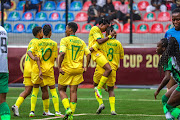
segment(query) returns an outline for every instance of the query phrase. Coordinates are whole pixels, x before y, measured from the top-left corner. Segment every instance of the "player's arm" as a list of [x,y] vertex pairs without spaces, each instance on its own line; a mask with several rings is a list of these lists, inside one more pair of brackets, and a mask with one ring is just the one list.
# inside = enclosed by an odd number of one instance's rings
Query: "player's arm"
[[99,48],[99,44],[95,43],[89,50],[91,51],[89,52],[97,51]]
[[37,61],[38,61],[38,60],[37,56],[35,56],[31,53],[33,52],[29,50],[27,53],[32,60]]
[[58,64],[59,74],[60,72],[63,76],[64,74],[64,72],[61,68],[62,62],[63,62],[66,51],[66,47],[67,41],[66,43],[65,39],[61,39],[60,45],[60,49],[59,54],[60,52],[58,59]]
[[96,41],[100,44],[104,43],[105,42],[109,39],[110,39],[116,35],[116,33],[117,32],[114,31],[110,32],[110,34],[106,37],[102,38],[98,38]]
[[172,72],[168,70],[166,72],[165,70],[165,75],[159,86],[157,90],[154,94],[156,100],[156,97],[159,93],[161,90],[161,89],[165,87],[169,81],[171,77],[170,73]]
[[[86,72],[90,62],[91,58],[91,53],[87,47],[85,47],[85,52],[87,59],[86,66],[84,68],[84,72]],[[85,44],[85,43],[84,42],[84,44]]]
[[40,59],[38,57],[37,63],[39,71],[39,78],[43,80],[42,73],[40,65]]

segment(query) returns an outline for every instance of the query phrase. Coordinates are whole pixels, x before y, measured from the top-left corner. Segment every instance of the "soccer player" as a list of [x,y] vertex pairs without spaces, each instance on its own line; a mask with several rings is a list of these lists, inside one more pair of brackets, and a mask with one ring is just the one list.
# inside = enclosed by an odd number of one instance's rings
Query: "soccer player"
[[[33,60],[35,56],[33,55],[37,55],[39,59],[40,63],[40,70],[36,62],[34,62],[31,75],[33,84],[33,90],[31,98],[31,111],[29,115],[31,117],[35,116],[34,115],[35,107],[39,90],[39,86],[44,87],[49,86],[52,97],[53,102],[55,110],[55,116],[63,116],[59,111],[59,101],[55,86],[54,69],[53,70],[54,64],[55,59],[56,61],[57,55],[57,43],[54,41],[50,39],[52,32],[51,28],[49,25],[45,25],[43,28],[43,30],[44,38],[35,43],[28,52],[28,54]],[[45,112],[49,111],[47,110],[47,108]],[[49,107],[49,104],[48,105]]]
[[[26,54],[24,68],[24,73],[23,75],[24,79],[23,84],[25,85],[25,89],[19,96],[16,102],[12,107],[12,109],[14,113],[15,116],[19,116],[19,108],[23,102],[26,97],[30,95],[33,87],[33,83],[31,81],[31,77],[32,67],[34,60],[30,59],[30,58],[26,52]],[[43,38],[43,32],[42,27],[40,27],[38,26],[33,28],[32,32],[35,38],[33,38],[30,42],[28,46],[27,51],[27,53],[30,48],[31,48],[33,43],[38,41],[38,40]],[[47,88],[43,87],[45,88],[42,88],[42,97],[43,101],[44,111],[43,115],[55,115],[51,113],[50,114],[49,110],[49,106],[46,105],[49,105],[49,96]],[[45,112],[45,109],[47,109],[48,111]],[[37,59],[37,57],[34,58]]]
[[[111,109],[111,113],[112,115],[116,115],[115,108],[115,100],[114,87],[116,80],[116,71],[118,70],[119,62],[120,64],[120,59],[123,59],[124,55],[124,50],[120,42],[114,38],[112,38],[110,39],[104,43],[99,45],[100,44],[96,44],[92,47],[98,49],[99,49],[108,60],[110,65],[112,69],[112,71],[108,77],[108,81],[107,79],[106,83],[108,87],[109,99],[109,101]],[[103,68],[98,65],[97,64],[93,78],[94,84],[94,86],[97,86],[99,84],[101,77],[102,77],[105,70]],[[101,112],[105,107],[103,103],[103,100],[97,96],[96,92],[95,91],[95,96],[97,100],[99,103],[99,107],[96,112],[98,114],[102,113]],[[112,32],[116,33],[115,32],[114,29],[111,25],[111,27],[108,27],[106,31],[106,38]],[[93,48],[89,49],[92,50],[92,49]]]
[[[85,43],[85,42],[76,36],[75,35],[76,32],[78,28],[77,24],[73,22],[70,22],[66,27],[66,33],[67,37],[61,39],[60,44],[60,53],[58,61],[58,65],[60,76],[59,74],[58,83],[58,88],[63,105],[66,110],[64,119],[73,120],[73,115],[75,111],[77,103],[77,89],[79,84],[84,81],[83,78],[83,72],[85,72],[87,70],[90,60],[91,57],[90,52]],[[66,91],[68,84],[70,87],[70,104],[68,98]],[[85,68],[83,64],[84,59],[84,53],[87,57],[87,60]]]
[[[171,37],[175,37],[179,44],[180,44],[180,35],[179,37],[180,31],[180,8],[177,8],[173,10],[172,13],[172,22],[174,26],[174,27],[168,30],[165,34],[165,38],[169,39]],[[167,85],[167,90],[169,90],[172,86],[176,84],[175,80],[171,77],[171,79]]]
[[175,107],[180,104],[179,100],[180,102],[180,54],[178,41],[173,37],[170,37],[169,40],[166,38],[161,39],[157,44],[157,48],[156,50],[159,55],[162,55],[159,61],[158,68],[161,73],[162,68],[164,71],[164,77],[158,88],[154,94],[155,99],[161,90],[169,81],[171,77],[171,75],[173,76],[177,83],[177,84],[170,88],[170,90],[162,96],[162,99],[163,109],[167,120],[174,120],[174,118],[180,120],[180,109]]
[[6,95],[8,92],[9,91],[8,86],[9,73],[8,68],[8,62],[7,57],[8,53],[7,44],[8,41],[6,40],[8,39],[6,30],[1,26],[0,27],[0,50],[1,48],[0,53],[0,112],[1,120],[10,120],[11,116],[10,115],[10,110],[7,103],[6,102]]
[[[88,48],[90,49],[95,43],[101,44],[105,42],[109,39],[113,37],[114,37],[115,32],[111,32],[110,36],[104,37],[102,32],[105,32],[107,28],[110,24],[111,23],[107,20],[103,18],[99,21],[99,25],[97,26],[93,26],[90,31],[89,36],[89,44]],[[98,65],[104,69],[105,69],[105,71],[102,76],[100,81],[97,87],[94,88],[95,92],[96,92],[98,97],[101,98],[102,98],[101,89],[108,79],[108,77],[112,70],[110,65],[109,65],[108,61],[105,57],[99,50],[95,49],[94,50],[91,54],[92,56],[92,58],[97,64]]]

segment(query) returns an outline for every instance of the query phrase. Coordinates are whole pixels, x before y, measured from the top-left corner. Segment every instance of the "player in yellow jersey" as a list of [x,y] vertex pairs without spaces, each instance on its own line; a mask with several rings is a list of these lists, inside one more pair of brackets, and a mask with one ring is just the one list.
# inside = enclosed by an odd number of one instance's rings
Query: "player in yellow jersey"
[[[91,56],[90,52],[85,43],[85,42],[76,36],[75,35],[76,32],[78,28],[77,24],[73,22],[70,22],[66,27],[66,33],[67,37],[61,39],[60,44],[60,54],[58,60],[58,65],[60,76],[59,74],[58,83],[58,88],[62,102],[66,111],[65,115],[64,120],[73,120],[73,115],[75,111],[77,103],[77,89],[79,84],[84,81],[83,76],[83,71],[84,73],[87,69],[90,61]],[[70,87],[70,104],[68,98],[66,91],[68,84]],[[84,68],[84,53],[87,57],[87,61],[85,61],[86,65]]]
[[[39,86],[44,87],[49,86],[52,97],[53,102],[55,110],[55,116],[59,116],[63,117],[59,110],[59,100],[58,95],[56,91],[55,85],[54,68],[53,70],[55,60],[56,60],[58,53],[57,43],[54,41],[50,39],[52,32],[51,28],[49,25],[45,25],[43,28],[44,38],[39,41],[33,45],[29,51],[28,50],[28,55],[33,59],[35,54],[36,55],[39,57],[40,64],[39,68],[36,62],[34,62],[32,70],[32,74],[31,74],[33,86],[33,90],[31,98],[31,111],[29,115],[31,117],[35,116],[34,115],[35,108],[37,99],[37,97],[39,90]],[[33,52],[34,54],[34,55],[32,54]],[[47,111],[48,110],[44,111],[47,112]]]
[[[111,23],[107,20],[103,18],[99,21],[99,25],[97,26],[93,26],[90,31],[89,36],[89,48],[90,48],[95,44],[103,44],[105,42],[109,39],[113,37],[114,37],[115,32],[111,32],[109,36],[104,37],[102,32],[105,32],[107,28],[110,24]],[[106,82],[108,78],[108,77],[112,70],[110,65],[109,65],[108,61],[104,55],[103,56],[102,52],[97,49],[94,49],[94,51],[92,51],[91,56],[92,54],[92,58],[97,64],[98,65],[104,69],[105,71],[102,76],[100,81],[97,87],[94,88],[95,92],[96,92],[98,97],[101,98],[102,98],[101,91],[101,89]]]
[[[95,49],[99,49],[108,60],[110,65],[112,69],[112,71],[108,77],[108,81],[107,79],[106,83],[108,87],[109,99],[109,101],[111,109],[111,113],[112,115],[116,115],[115,108],[115,102],[114,87],[116,80],[116,72],[118,68],[120,61],[120,59],[123,59],[124,55],[124,51],[122,46],[120,42],[114,38],[111,38],[103,44],[99,45],[100,44],[96,44],[89,50]],[[97,64],[93,78],[94,84],[94,86],[97,86],[99,84],[101,77],[102,77],[105,70],[101,67],[98,65]],[[103,100],[97,96],[96,91],[95,94],[96,98],[99,103],[99,107],[96,112],[98,114],[102,113],[101,112],[105,107],[103,103]],[[113,28],[114,27],[108,27],[106,31],[106,36],[108,36],[111,32],[115,32]]]
[[[12,107],[12,109],[14,113],[15,116],[19,116],[19,108],[22,103],[23,103],[24,99],[26,99],[27,96],[30,95],[33,87],[33,83],[31,81],[31,77],[32,67],[34,60],[30,59],[30,58],[27,54],[26,52],[26,54],[24,68],[24,73],[23,75],[24,79],[23,84],[25,85],[25,89],[19,96],[16,102]],[[42,27],[41,27],[38,26],[33,28],[32,32],[35,38],[33,38],[30,42],[28,46],[27,51],[31,48],[33,43],[37,42],[38,40],[43,38],[43,34]],[[49,96],[47,88],[42,88],[43,93],[42,91],[43,106],[45,106],[47,100],[48,102],[49,100]],[[55,115],[53,114],[48,111],[43,113],[45,115]],[[47,108],[49,111],[49,106],[47,106]],[[37,57],[33,58],[37,60]]]

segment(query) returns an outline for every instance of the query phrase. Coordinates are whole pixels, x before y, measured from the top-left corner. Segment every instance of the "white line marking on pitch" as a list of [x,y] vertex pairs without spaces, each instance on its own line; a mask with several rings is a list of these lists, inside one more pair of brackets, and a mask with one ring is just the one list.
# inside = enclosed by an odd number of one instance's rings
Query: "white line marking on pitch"
[[[119,116],[140,116],[149,117],[147,116],[152,117],[162,117],[165,115],[154,115],[140,114],[116,114]],[[74,116],[79,116],[90,115],[93,116],[91,115],[96,116],[97,114],[83,113],[81,114],[74,114]],[[49,117],[49,118],[35,119],[31,119],[34,120],[44,120],[53,119],[57,119],[61,117]],[[102,115],[106,115],[110,116],[110,114],[99,114]]]
[[[158,100],[146,99],[115,99],[118,101],[147,101],[147,102],[151,101],[149,102],[153,101],[157,101],[158,102],[162,100]],[[86,100],[96,100],[96,98],[78,98],[78,100],[83,100],[81,101]],[[17,99],[17,97],[7,97],[8,100],[8,98],[11,99]],[[43,99],[40,97],[36,98],[39,99]],[[102,99],[105,100],[110,100],[108,99]],[[32,99],[30,98],[25,98],[28,99]],[[51,98],[50,97],[50,99],[51,99]]]

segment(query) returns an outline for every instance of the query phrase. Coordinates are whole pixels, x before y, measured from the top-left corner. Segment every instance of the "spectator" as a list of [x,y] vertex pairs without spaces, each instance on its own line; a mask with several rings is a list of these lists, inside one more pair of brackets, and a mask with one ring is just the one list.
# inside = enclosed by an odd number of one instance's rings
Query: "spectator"
[[106,4],[106,0],[98,0],[97,3],[97,5],[101,7],[101,8]]
[[128,11],[128,6],[129,5],[125,4],[125,0],[121,0],[121,5],[118,7],[117,12],[117,20],[120,21],[118,20],[123,20],[123,19],[126,15]]
[[36,14],[40,9],[38,8],[42,5],[43,1],[44,0],[26,0],[25,7],[25,12],[32,9],[36,9]]
[[[11,0],[4,0],[4,9],[10,9],[11,7]],[[0,10],[1,8],[1,2],[0,4]]]
[[146,12],[152,12],[156,10],[159,10],[159,8],[161,12],[166,12],[167,10],[167,8],[165,4],[166,2],[163,0],[151,0],[151,5],[150,5],[146,8]]
[[107,18],[108,21],[111,21],[116,18],[116,11],[113,4],[112,5],[112,0],[106,0],[106,3],[103,7],[101,11],[101,15],[106,18]]
[[176,8],[180,8],[180,0],[172,0],[172,2],[171,11],[172,11]]
[[97,1],[98,0],[91,0],[92,5],[89,7],[88,12],[88,22],[89,24],[91,20],[95,20],[94,26],[95,25],[98,23],[99,23],[100,14],[100,10],[101,10],[100,6],[96,5]]
[[[139,10],[137,4],[133,3],[132,7],[133,5],[133,20],[141,20],[141,15],[140,17]],[[127,8],[128,10],[128,14],[125,15],[127,16],[124,16],[123,20],[123,24],[126,24],[128,22],[129,24],[130,20],[130,0],[128,0],[128,4],[129,3]]]
[[[83,5],[87,0],[82,0]],[[75,0],[71,0],[71,4],[73,1]]]

